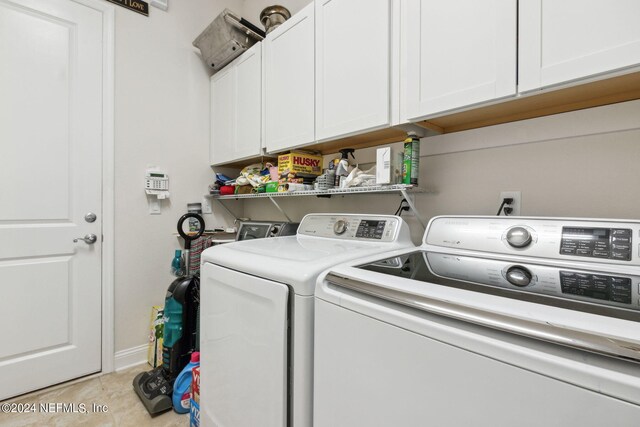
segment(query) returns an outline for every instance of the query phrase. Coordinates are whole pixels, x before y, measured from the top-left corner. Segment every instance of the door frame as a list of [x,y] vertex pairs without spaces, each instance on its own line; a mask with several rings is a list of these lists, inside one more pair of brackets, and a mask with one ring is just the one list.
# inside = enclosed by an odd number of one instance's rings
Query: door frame
[[114,292],[115,288],[114,273],[114,222],[115,212],[114,179],[115,175],[114,170],[114,106],[115,88],[114,84],[115,62],[114,48],[115,42],[115,6],[100,0],[70,0],[95,10],[102,14],[103,33],[102,38],[103,43],[102,56],[103,60],[102,77],[102,212],[101,307],[102,311],[101,334],[102,338],[101,361],[101,370],[102,374],[114,371],[115,347],[114,314]]

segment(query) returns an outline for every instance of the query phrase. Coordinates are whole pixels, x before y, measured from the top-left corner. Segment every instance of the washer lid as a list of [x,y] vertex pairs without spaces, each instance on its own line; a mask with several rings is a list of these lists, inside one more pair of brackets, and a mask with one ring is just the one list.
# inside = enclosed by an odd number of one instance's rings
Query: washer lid
[[210,263],[252,275],[291,285],[297,295],[313,295],[317,277],[323,271],[340,263],[369,255],[379,254],[399,248],[414,247],[410,242],[353,241],[311,237],[298,235],[237,242],[211,247],[202,253],[202,263]]

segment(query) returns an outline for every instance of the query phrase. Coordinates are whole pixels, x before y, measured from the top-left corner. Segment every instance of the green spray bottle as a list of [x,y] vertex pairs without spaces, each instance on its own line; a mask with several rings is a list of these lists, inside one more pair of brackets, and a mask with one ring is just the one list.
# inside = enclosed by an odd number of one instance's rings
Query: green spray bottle
[[415,132],[409,132],[406,139],[404,141],[404,153],[402,173],[402,184],[418,185],[419,168],[420,146],[420,140]]

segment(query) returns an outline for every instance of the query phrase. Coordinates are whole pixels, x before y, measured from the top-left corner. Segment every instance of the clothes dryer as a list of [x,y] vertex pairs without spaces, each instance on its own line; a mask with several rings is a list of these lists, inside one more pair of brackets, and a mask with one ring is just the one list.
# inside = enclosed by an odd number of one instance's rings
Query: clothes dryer
[[203,426],[234,427],[303,427],[312,425],[314,291],[317,278],[324,270],[348,260],[414,246],[411,241],[407,224],[398,216],[341,214],[311,214],[304,217],[295,236],[236,242],[207,249],[202,255],[201,284],[201,421]]

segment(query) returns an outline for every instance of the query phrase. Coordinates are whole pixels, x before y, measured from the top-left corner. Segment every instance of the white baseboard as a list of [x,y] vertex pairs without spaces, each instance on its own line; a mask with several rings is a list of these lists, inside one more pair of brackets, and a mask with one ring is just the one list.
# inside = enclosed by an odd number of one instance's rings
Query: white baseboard
[[139,346],[134,347],[116,352],[114,359],[115,371],[119,371],[130,367],[142,364],[147,363],[148,344],[144,344]]

